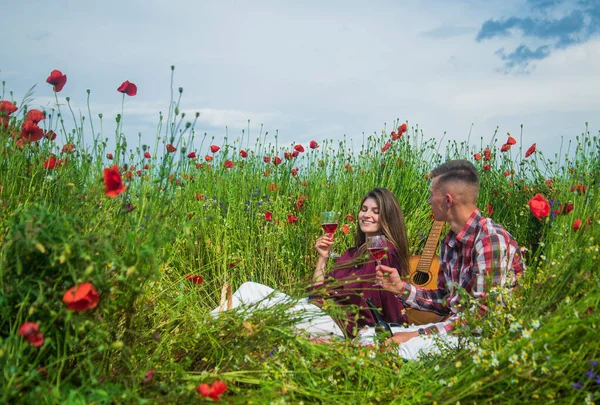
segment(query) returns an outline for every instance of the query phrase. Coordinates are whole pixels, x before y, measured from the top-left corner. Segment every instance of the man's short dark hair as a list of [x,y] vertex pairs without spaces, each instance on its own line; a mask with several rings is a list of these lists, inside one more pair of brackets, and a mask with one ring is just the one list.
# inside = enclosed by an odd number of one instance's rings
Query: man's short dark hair
[[432,178],[438,178],[437,183],[440,184],[456,181],[479,187],[479,178],[477,170],[473,164],[466,160],[450,160],[432,170],[431,173]]

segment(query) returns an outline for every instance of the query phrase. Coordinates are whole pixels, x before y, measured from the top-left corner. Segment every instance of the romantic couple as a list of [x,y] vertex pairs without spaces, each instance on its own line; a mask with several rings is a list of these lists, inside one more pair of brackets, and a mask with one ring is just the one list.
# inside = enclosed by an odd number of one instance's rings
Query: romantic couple
[[[430,196],[428,201],[436,221],[446,221],[451,229],[441,243],[437,288],[429,289],[407,283],[409,271],[409,254],[405,223],[400,206],[392,193],[385,189],[377,188],[369,192],[361,201],[355,247],[350,248],[337,260],[328,274],[326,270],[334,237],[326,233],[316,241],[315,247],[319,257],[313,277],[313,284],[308,288],[310,297],[297,300],[261,284],[250,282],[244,283],[233,295],[233,307],[264,308],[283,303],[292,304],[290,311],[301,320],[294,326],[314,338],[335,337],[357,337],[360,342],[366,344],[373,343],[375,335],[375,320],[367,304],[367,298],[378,308],[383,319],[392,326],[392,334],[386,343],[397,343],[400,356],[407,359],[415,359],[424,354],[438,350],[434,342],[436,337],[452,345],[457,342],[451,331],[458,325],[462,325],[459,294],[464,291],[479,301],[480,310],[486,310],[486,291],[495,286],[510,288],[515,286],[524,269],[519,247],[514,239],[505,229],[488,218],[482,217],[476,205],[479,191],[479,176],[473,164],[465,160],[451,160],[431,171]],[[367,257],[366,237],[381,234],[387,238],[387,254],[379,265]],[[405,308],[409,308],[436,313],[443,321],[424,325],[408,325]],[[331,307],[342,308],[343,317],[332,315]],[[217,317],[218,308],[211,312]]]

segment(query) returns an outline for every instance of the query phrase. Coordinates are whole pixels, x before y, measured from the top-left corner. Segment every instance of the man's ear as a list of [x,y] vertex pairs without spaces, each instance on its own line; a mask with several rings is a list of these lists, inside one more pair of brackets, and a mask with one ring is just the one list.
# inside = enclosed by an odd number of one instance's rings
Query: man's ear
[[447,208],[451,208],[454,202],[453,196],[449,193],[445,195],[445,203],[447,207]]

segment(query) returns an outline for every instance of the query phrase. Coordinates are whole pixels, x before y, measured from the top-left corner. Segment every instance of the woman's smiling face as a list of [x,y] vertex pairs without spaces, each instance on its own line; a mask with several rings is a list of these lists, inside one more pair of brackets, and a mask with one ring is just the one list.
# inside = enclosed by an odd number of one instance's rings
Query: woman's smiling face
[[379,207],[376,200],[370,197],[364,201],[358,214],[358,220],[360,228],[367,237],[379,234],[381,228],[380,224],[379,211]]

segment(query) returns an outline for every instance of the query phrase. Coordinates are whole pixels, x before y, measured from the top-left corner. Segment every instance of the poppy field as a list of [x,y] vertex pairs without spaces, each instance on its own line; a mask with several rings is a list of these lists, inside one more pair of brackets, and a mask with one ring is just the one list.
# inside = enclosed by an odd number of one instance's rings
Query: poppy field
[[[54,69],[37,93],[54,97],[53,105],[38,106],[32,93],[17,101],[4,82],[0,91],[0,321],[0,403],[194,403],[271,404],[557,403],[600,403],[600,270],[598,265],[600,240],[600,138],[585,128],[574,143],[565,143],[557,155],[548,158],[524,133],[492,134],[485,140],[440,143],[424,136],[417,125],[400,121],[359,140],[312,139],[286,144],[268,131],[210,134],[195,131],[199,114],[185,113],[183,91],[165,103],[167,112],[158,120],[155,139],[149,145],[129,133],[127,106],[135,104],[138,87],[130,81],[115,84],[115,103],[121,103],[122,112],[115,117],[71,106],[71,99],[60,95],[69,84],[65,73]],[[504,226],[520,244],[527,268],[515,292],[489,291],[495,296],[485,316],[469,316],[470,301],[464,298],[465,317],[481,334],[459,331],[460,347],[416,362],[403,360],[382,345],[361,346],[352,341],[320,344],[294,332],[294,319],[284,307],[252,312],[230,311],[216,318],[208,313],[220,305],[222,285],[229,282],[234,290],[245,281],[257,281],[297,297],[304,297],[316,264],[315,240],[321,235],[319,212],[335,210],[341,213],[333,250],[342,252],[353,244],[360,198],[375,186],[388,188],[397,196],[406,218],[411,254],[419,255],[433,221],[428,204],[428,172],[445,159],[467,158],[480,170],[481,187],[478,205],[481,212]],[[90,92],[77,105],[89,105]]]

